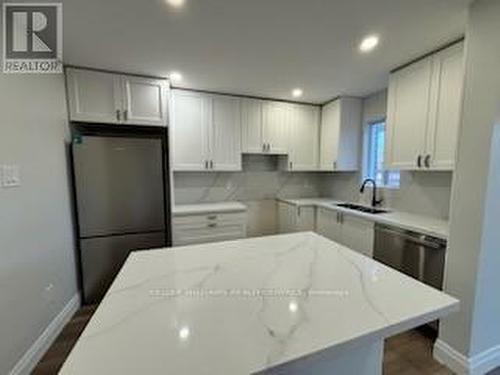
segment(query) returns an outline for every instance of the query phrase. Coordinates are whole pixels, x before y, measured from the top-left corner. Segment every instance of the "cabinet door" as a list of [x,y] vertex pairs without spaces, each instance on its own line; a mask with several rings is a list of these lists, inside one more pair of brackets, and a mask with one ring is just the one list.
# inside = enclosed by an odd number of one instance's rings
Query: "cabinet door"
[[394,169],[403,169],[408,170],[417,169],[417,159],[424,157],[426,134],[429,116],[429,98],[431,85],[432,67],[431,58],[426,58],[391,75],[389,84],[386,147],[386,167]]
[[241,170],[241,123],[240,100],[239,98],[227,96],[212,96],[212,127],[210,145],[210,149],[211,159],[210,168],[214,170],[225,171],[236,171]]
[[319,110],[316,106],[294,105],[290,109],[290,118],[291,130],[289,140],[289,162],[288,169],[290,170],[305,171],[318,170],[319,124]]
[[262,110],[263,104],[261,100],[247,99],[242,99],[241,104],[242,138],[242,153],[264,153],[264,148],[262,136],[263,115]]
[[287,103],[275,102],[265,102],[263,113],[263,140],[269,147],[268,152],[274,154],[287,154],[288,152],[289,118],[289,106]]
[[166,126],[167,118],[166,91],[166,80],[153,79],[133,76],[122,76],[123,89],[124,95],[124,122],[128,124],[139,125]]
[[359,169],[360,165],[359,160],[362,135],[362,101],[358,98],[352,98],[342,98],[338,99],[340,107],[340,124],[336,149],[337,151],[337,155],[335,169],[337,171],[355,171]]
[[366,220],[350,215],[342,214],[342,220],[341,239],[340,243],[349,248],[365,255],[369,257],[373,257],[374,235],[374,222]]
[[452,170],[455,163],[455,156],[459,126],[461,115],[462,92],[464,79],[463,56],[463,44],[461,43],[445,50],[439,53],[435,56],[435,68],[436,94],[433,102],[434,106],[431,112],[431,119],[428,133],[427,144],[427,154],[429,165],[431,169],[447,170]]
[[294,206],[287,203],[282,202],[278,202],[278,221],[279,233],[290,233],[296,231],[296,213],[297,207]]
[[315,207],[297,207],[296,210],[297,219],[296,222],[296,231],[314,231],[316,226]]
[[338,214],[336,211],[322,208],[318,206],[316,214],[316,232],[333,241],[338,242],[341,240],[341,225],[338,219]]
[[172,144],[173,166],[174,170],[180,171],[207,170],[208,160],[208,103],[206,98],[197,93],[185,91],[175,90],[172,96]]
[[68,68],[66,72],[68,95],[70,118],[71,121],[87,122],[108,123],[115,124],[121,122],[122,95],[120,79],[119,75],[95,71],[80,69]]
[[335,170],[337,166],[337,162],[339,146],[340,124],[340,102],[337,100],[328,104],[322,108],[320,135],[320,169],[326,171],[331,171]]

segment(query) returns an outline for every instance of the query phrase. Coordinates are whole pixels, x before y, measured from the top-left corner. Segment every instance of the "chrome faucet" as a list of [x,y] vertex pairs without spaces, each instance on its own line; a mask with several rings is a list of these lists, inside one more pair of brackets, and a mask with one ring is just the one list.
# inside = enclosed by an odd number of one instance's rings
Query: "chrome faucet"
[[367,183],[371,183],[373,185],[372,198],[372,204],[371,202],[372,207],[375,207],[379,205],[383,202],[383,199],[377,199],[377,185],[375,180],[371,178],[366,178],[363,182],[360,189],[360,193],[364,193],[365,187]]

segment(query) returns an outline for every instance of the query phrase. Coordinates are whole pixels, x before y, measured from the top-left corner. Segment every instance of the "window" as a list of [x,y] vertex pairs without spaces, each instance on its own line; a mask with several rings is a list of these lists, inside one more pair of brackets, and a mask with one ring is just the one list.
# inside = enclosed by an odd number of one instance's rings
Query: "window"
[[389,187],[399,187],[400,181],[400,175],[399,171],[390,171],[384,170],[385,131],[385,121],[381,121],[372,123],[368,126],[367,143],[367,149],[366,170],[365,177],[374,179],[378,185]]

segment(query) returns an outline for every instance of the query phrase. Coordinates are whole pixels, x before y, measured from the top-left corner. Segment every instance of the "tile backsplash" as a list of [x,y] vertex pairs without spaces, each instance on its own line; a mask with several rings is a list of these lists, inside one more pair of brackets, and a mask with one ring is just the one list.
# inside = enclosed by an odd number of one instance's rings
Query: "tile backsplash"
[[[384,200],[382,205],[399,211],[407,212],[446,220],[449,216],[450,201],[453,173],[451,172],[409,172],[401,171],[400,188],[384,188],[380,189],[380,195]],[[361,183],[361,178],[360,173],[335,173],[337,174],[324,175],[322,179],[321,194],[323,196],[333,197],[339,200],[358,202],[366,204],[370,204],[371,194],[371,188],[369,187],[364,194],[360,194],[359,190]]]
[[278,157],[263,155],[243,155],[243,172],[174,172],[174,188],[175,204],[181,204],[200,203],[226,201],[253,201],[270,200],[280,197],[317,197],[320,193],[320,182],[321,178],[319,173],[294,173],[282,172],[278,170]]
[[248,236],[272,235],[276,233],[278,224],[276,198],[281,197],[318,197],[320,193],[321,173],[291,173],[278,171],[278,156],[260,155],[243,155],[243,167],[241,172],[174,172],[174,188],[175,204],[188,204],[227,201],[242,201],[248,208],[248,225],[247,230]]

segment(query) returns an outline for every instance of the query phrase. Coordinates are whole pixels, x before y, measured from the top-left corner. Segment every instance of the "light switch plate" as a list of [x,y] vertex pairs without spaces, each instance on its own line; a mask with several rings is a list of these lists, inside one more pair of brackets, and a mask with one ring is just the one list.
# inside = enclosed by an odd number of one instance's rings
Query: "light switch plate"
[[20,169],[18,165],[4,165],[2,168],[2,186],[6,188],[12,187],[16,187],[20,186],[21,183],[20,178]]

